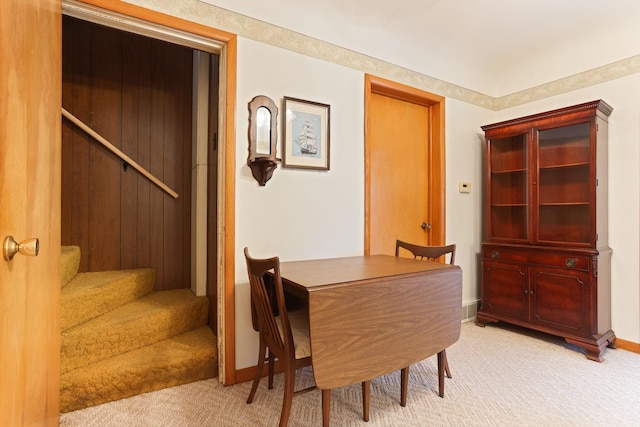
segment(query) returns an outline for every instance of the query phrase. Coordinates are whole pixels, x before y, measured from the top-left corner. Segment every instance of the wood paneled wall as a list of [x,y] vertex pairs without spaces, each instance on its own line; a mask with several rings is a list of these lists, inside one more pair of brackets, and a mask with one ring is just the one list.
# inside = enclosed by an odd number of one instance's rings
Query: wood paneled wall
[[63,107],[105,138],[179,194],[178,199],[174,199],[67,120],[63,119],[62,198],[62,245],[80,245],[82,252],[80,271],[96,271],[151,267],[157,270],[156,290],[190,287],[190,250],[192,99],[193,53],[189,48],[104,27],[65,16],[63,22]]

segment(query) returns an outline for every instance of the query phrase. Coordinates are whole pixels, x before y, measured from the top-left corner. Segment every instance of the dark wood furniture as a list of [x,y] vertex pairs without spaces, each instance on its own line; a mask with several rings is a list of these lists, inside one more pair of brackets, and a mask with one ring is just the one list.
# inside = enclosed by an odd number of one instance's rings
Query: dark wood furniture
[[[308,301],[310,338],[312,350],[312,361],[315,381],[328,401],[330,389],[367,381],[411,365],[438,353],[455,343],[460,335],[462,296],[462,271],[458,266],[385,255],[374,255],[280,263],[284,289]],[[323,410],[329,410],[328,404],[323,403]]]
[[610,327],[610,266],[611,250],[608,245],[607,184],[607,126],[612,107],[600,100],[494,124],[483,126],[486,142],[485,240],[482,245],[482,306],[477,315],[477,324],[484,326],[487,322],[504,321],[562,337],[568,342],[584,348],[589,359],[601,361],[604,347],[615,347],[615,336]]
[[[422,246],[396,240],[395,256],[401,256],[407,253],[416,259],[431,261],[436,261],[442,257],[450,256],[449,264],[453,265],[455,262],[455,257],[456,245],[454,244],[443,246]],[[446,349],[444,349],[437,354],[439,387],[439,396],[444,398],[444,381],[445,371],[448,378],[452,378],[446,355]],[[406,406],[407,391],[408,385],[409,367],[401,369],[401,406]]]
[[[279,360],[282,366],[285,378],[283,402],[279,426],[285,427],[288,423],[293,396],[316,389],[314,386],[295,391],[295,370],[312,364],[311,349],[309,335],[309,319],[308,310],[304,309],[288,311],[281,277],[278,257],[263,259],[251,258],[246,247],[244,251],[250,283],[253,327],[259,334],[259,351],[257,369],[247,403],[251,404],[262,376],[265,361],[268,361],[268,388],[273,389],[274,365],[275,359]],[[322,390],[323,424],[329,426],[329,409],[330,399],[329,390]],[[365,415],[364,421],[368,421],[369,382],[363,384],[363,409]],[[267,273],[270,280],[265,280]]]
[[[295,369],[311,365],[311,360],[308,333],[307,315],[300,310],[301,316],[287,312],[279,268],[279,261],[277,257],[265,259],[257,259],[250,257],[247,247],[244,250],[250,284],[251,300],[254,317],[254,327],[259,333],[259,352],[257,368],[250,393],[247,400],[248,405],[252,402],[262,375],[265,359],[268,360],[269,389],[273,389],[274,359],[277,358],[282,364],[285,377],[284,395],[279,426],[287,426],[294,392],[295,378]],[[264,279],[265,274],[272,270],[275,278],[273,287],[267,286]],[[316,387],[312,387],[300,391],[308,391]],[[294,341],[294,331],[298,331],[297,335]]]

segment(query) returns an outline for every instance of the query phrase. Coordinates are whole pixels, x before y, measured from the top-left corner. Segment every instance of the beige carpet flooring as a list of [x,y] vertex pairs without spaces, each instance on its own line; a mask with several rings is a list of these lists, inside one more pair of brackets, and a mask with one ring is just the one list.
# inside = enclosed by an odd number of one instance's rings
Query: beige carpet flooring
[[[618,349],[606,349],[603,364],[587,360],[579,348],[567,344],[561,339],[504,325],[482,328],[470,323],[464,323],[459,341],[446,351],[453,377],[446,380],[445,399],[437,397],[437,372],[435,356],[411,367],[407,407],[399,406],[399,372],[372,380],[371,417],[368,423],[362,421],[360,385],[332,390],[331,426],[640,426],[640,354]],[[283,376],[277,375],[274,390],[268,390],[266,378],[262,380],[252,405],[245,404],[250,388],[250,382],[228,387],[219,384],[217,378],[166,389],[61,415],[61,427],[80,426],[277,426],[281,409]],[[294,397],[289,426],[322,426],[320,391],[314,391]],[[312,382],[312,372],[306,368],[297,375],[297,388]]]

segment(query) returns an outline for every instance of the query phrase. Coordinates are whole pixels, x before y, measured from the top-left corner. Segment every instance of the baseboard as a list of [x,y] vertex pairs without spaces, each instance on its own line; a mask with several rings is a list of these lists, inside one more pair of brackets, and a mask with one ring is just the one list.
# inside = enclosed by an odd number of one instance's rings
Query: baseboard
[[241,369],[235,371],[235,380],[234,384],[236,384],[252,380],[255,375],[256,367],[257,366],[253,366]]
[[[235,384],[236,384],[248,381],[253,381],[256,372],[257,366],[251,366],[246,368],[240,369],[235,371]],[[276,360],[274,368],[274,372],[277,374],[283,371],[279,361]],[[268,371],[265,363],[265,369],[263,369],[263,373],[262,377],[266,377],[268,375]]]
[[640,343],[636,343],[631,341],[623,340],[625,339],[616,338],[615,343],[617,348],[623,349],[629,351],[640,354]]

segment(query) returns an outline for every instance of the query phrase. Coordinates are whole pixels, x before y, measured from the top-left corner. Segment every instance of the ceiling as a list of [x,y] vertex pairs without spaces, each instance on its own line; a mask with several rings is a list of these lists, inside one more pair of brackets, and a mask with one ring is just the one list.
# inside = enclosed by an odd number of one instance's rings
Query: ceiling
[[418,72],[494,96],[520,90],[640,54],[640,0],[347,0],[201,0],[216,6],[414,70]]

